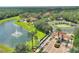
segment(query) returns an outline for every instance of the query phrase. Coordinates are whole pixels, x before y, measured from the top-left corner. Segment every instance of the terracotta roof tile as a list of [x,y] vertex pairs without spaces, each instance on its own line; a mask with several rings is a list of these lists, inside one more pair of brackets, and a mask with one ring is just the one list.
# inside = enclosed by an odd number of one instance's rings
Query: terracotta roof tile
[[[66,40],[70,40],[71,38],[71,36],[69,35],[66,34],[68,33],[60,32],[59,33],[60,38],[62,35],[65,41]],[[58,32],[54,32],[53,35],[54,36],[58,36]]]

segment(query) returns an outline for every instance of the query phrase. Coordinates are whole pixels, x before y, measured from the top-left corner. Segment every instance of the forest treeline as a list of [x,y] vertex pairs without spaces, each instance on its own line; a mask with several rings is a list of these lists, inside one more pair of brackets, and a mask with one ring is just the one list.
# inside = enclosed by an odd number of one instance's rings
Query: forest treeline
[[[52,15],[53,18],[59,16],[63,16],[65,18],[73,20],[75,17],[75,20],[79,20],[79,7],[0,7],[0,20],[2,20],[2,19],[11,17],[19,15],[25,13],[34,13],[32,12],[36,13],[36,14],[41,12],[42,13],[49,12],[50,10],[52,14],[53,16]],[[53,12],[54,13],[52,13],[52,12]]]

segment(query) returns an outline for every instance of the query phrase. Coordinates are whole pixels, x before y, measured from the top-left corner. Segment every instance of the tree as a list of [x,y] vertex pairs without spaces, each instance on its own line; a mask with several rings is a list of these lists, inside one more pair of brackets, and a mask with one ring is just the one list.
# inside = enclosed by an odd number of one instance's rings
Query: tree
[[79,50],[79,28],[75,30],[74,35],[74,42],[73,43],[74,47],[78,48]]
[[15,49],[15,52],[18,53],[25,53],[29,52],[29,50],[28,46],[27,46],[24,44],[18,44]]
[[59,36],[59,32],[60,34],[61,30],[62,29],[58,28],[56,30],[58,33],[58,38]]
[[33,41],[34,37],[34,35],[37,33],[34,31],[30,33],[32,34],[32,51],[33,49],[33,45],[34,39]]
[[35,27],[41,31],[47,34],[49,34],[49,31],[52,31],[52,27],[46,22],[44,21],[46,20],[39,20],[35,22],[34,23]]
[[79,53],[79,49],[75,48],[71,48],[70,51],[72,53]]
[[60,34],[61,30],[62,29],[58,28],[56,30],[58,33],[58,41],[63,41],[63,34],[60,40]]
[[40,42],[37,36],[35,35],[34,37],[36,45],[37,43],[36,47],[38,47],[40,43]]
[[21,8],[17,7],[19,8],[13,7],[8,8],[10,7],[0,7],[0,20],[2,20],[2,19],[11,17],[16,16],[23,13],[27,11],[24,11],[27,9],[25,8],[19,7]]

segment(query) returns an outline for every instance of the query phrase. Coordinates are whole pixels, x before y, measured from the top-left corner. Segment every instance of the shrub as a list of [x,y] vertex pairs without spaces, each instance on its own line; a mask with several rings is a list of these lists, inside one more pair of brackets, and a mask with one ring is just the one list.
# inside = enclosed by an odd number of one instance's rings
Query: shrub
[[60,47],[60,43],[56,43],[54,46],[55,48],[59,48]]

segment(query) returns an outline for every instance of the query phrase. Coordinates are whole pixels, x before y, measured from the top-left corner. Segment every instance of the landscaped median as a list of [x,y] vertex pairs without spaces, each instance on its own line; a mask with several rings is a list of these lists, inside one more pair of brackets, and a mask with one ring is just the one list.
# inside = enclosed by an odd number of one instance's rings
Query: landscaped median
[[28,22],[24,23],[26,22],[16,22],[16,24],[20,26],[26,30],[30,32],[31,32],[31,33],[36,31],[37,32],[33,35],[35,36],[39,39],[36,39],[34,36],[32,39],[25,44],[28,45],[30,50],[32,50],[32,40],[33,38],[33,46],[35,47],[39,46],[39,41],[46,36],[46,34],[42,32],[37,29],[36,28],[33,24],[34,23]]

